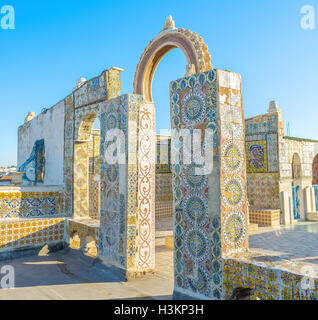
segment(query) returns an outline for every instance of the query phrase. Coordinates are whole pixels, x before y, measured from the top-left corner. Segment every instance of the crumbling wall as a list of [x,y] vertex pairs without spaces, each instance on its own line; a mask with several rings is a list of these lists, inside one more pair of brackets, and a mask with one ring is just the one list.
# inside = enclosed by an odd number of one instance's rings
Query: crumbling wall
[[62,101],[51,108],[43,112],[39,115],[31,120],[24,123],[18,130],[18,168],[30,156],[33,147],[36,140],[45,139],[45,148],[46,152],[45,157],[45,170],[44,185],[63,185],[63,172],[64,150],[64,124],[65,110],[64,101]]

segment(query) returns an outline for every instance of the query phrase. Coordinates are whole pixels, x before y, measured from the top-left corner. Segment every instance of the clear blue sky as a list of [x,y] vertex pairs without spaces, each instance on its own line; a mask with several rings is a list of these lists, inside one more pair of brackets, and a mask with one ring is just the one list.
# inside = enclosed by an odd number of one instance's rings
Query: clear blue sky
[[[318,71],[318,30],[306,31],[300,28],[300,9],[302,5],[311,4],[315,6],[318,20],[318,0],[203,0],[199,1],[181,0],[142,1],[66,0],[45,1],[41,0],[0,0],[0,6],[7,4],[14,5],[16,12],[16,30],[0,30],[0,101],[1,115],[0,138],[0,165],[16,164],[17,127],[22,123],[28,111],[35,111],[38,115],[43,107],[50,107],[70,93],[78,77],[92,78],[111,66],[121,67],[125,70],[122,76],[122,93],[132,93],[134,72],[140,56],[148,43],[161,30],[166,16],[171,14],[176,22],[176,26],[186,28],[196,32],[205,39],[212,57],[212,63],[215,68],[226,69],[240,73],[243,79],[244,100],[246,118],[266,112],[269,100],[276,99],[285,114],[285,120],[290,122],[291,135],[296,136],[318,139],[317,83]],[[173,50],[161,62],[156,73],[153,86],[153,94],[157,112],[157,128],[169,128],[169,82],[183,76],[186,61],[180,50]]]

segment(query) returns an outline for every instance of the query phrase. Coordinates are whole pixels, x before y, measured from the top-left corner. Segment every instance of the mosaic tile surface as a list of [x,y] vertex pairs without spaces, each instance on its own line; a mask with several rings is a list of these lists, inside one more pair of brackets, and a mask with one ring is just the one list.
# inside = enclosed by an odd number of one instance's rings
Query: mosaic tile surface
[[44,182],[45,168],[45,143],[44,139],[40,140],[37,140],[34,144],[34,146],[31,154],[29,158],[18,168],[18,172],[24,172],[23,179],[24,180],[30,182]]
[[[175,216],[175,286],[177,291],[186,291],[216,299],[220,299],[222,295],[222,254],[226,254],[230,250],[234,251],[247,248],[246,221],[246,200],[244,184],[245,178],[244,170],[245,166],[245,157],[244,152],[241,95],[241,84],[234,74],[214,70],[186,78],[171,83],[170,88],[172,124],[172,128],[203,129],[207,128],[213,130],[214,134],[213,144],[207,145],[214,150],[214,167],[212,173],[206,176],[199,176],[194,173],[195,165],[179,165],[181,158],[177,159],[172,166]],[[181,150],[179,158],[184,151],[182,147],[182,140],[172,136],[172,148]],[[192,157],[196,150],[191,150]],[[231,76],[233,81],[229,84]]]
[[49,217],[64,214],[63,199],[63,194],[60,192],[0,192],[0,218],[24,218],[45,217]]
[[230,299],[234,289],[240,287],[249,288],[253,289],[253,296],[254,296],[262,300],[318,300],[318,277],[310,277],[303,274],[299,274],[282,269],[278,266],[275,268],[250,261],[245,261],[229,259],[225,259],[223,269],[224,279],[223,286],[225,299]]
[[50,218],[48,219],[37,219],[23,220],[11,222],[2,222],[0,225],[0,251],[5,251],[14,249],[19,248],[42,245],[48,243],[64,241],[65,237],[65,218]]
[[[89,182],[83,183],[83,172],[88,172],[89,160],[87,157],[85,159],[77,157],[79,152],[78,148],[74,151],[74,144],[80,141],[83,143],[89,141],[92,131],[92,126],[94,122],[100,115],[100,104],[98,102],[113,98],[120,95],[121,86],[120,79],[121,69],[116,68],[112,68],[103,72],[100,76],[86,82],[79,88],[74,90],[72,94],[65,98],[65,132],[64,155],[64,170],[65,192],[65,209],[68,216],[73,216],[73,211],[78,216],[89,216]],[[80,166],[76,169],[74,166],[75,161]],[[83,201],[78,198],[79,195],[84,196]],[[75,192],[74,188],[80,189],[80,192]],[[87,181],[90,179],[87,177]]]

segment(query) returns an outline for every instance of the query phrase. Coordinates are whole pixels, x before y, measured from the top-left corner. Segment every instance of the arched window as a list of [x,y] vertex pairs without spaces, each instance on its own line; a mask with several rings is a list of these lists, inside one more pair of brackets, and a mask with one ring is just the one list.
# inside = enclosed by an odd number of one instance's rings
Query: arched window
[[300,157],[296,152],[293,156],[292,163],[292,177],[294,180],[298,179],[302,176],[301,167],[301,162]]

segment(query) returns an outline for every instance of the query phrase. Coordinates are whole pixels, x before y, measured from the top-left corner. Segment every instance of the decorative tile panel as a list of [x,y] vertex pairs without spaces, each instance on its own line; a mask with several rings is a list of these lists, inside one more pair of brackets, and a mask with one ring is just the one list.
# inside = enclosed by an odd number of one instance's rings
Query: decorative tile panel
[[[241,98],[241,83],[238,75],[218,70],[214,70],[176,81],[171,83],[170,88],[172,124],[172,129],[211,129],[214,133],[213,142],[208,145],[214,151],[213,171],[207,175],[195,175],[196,164],[180,165],[183,151],[182,139],[172,136],[172,150],[181,150],[179,158],[175,159],[176,155],[172,156],[175,164],[172,165],[175,219],[175,290],[216,299],[222,298],[222,278],[223,268],[222,255],[230,251],[244,250],[247,246],[246,221],[246,205],[245,176],[245,160],[243,138],[243,122]],[[232,85],[227,88],[225,78],[231,75]],[[191,150],[191,154],[197,154],[198,150]]]
[[64,214],[63,201],[63,192],[0,192],[0,218],[4,219],[11,218],[24,218],[45,217],[49,217]]
[[47,219],[29,219],[27,220],[23,219],[16,221],[0,222],[0,251],[11,251],[20,248],[34,248],[38,246],[50,243],[61,242],[65,240],[65,218],[49,218]]

